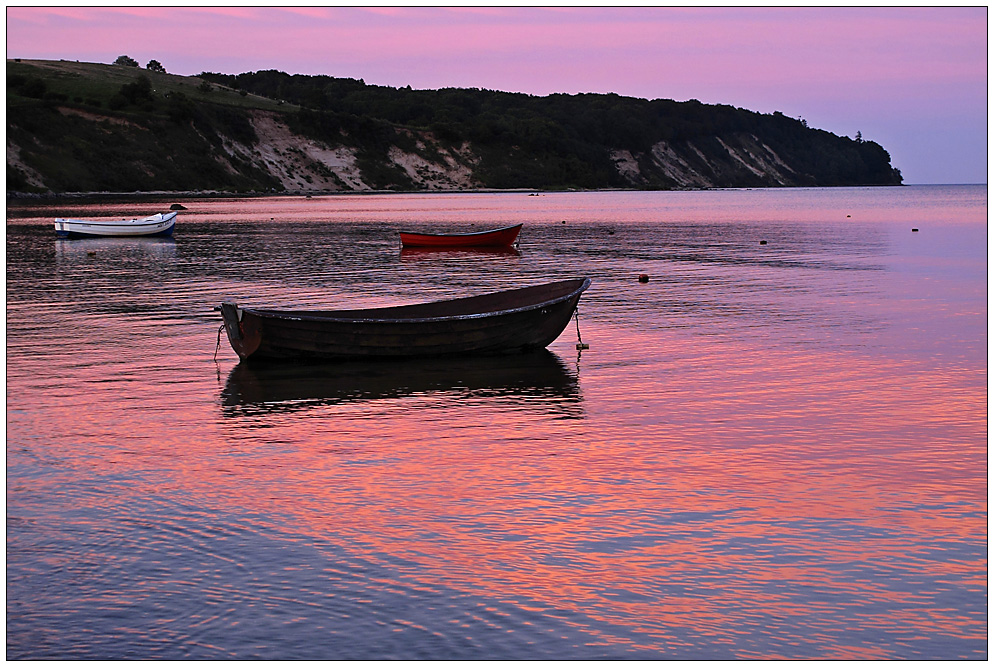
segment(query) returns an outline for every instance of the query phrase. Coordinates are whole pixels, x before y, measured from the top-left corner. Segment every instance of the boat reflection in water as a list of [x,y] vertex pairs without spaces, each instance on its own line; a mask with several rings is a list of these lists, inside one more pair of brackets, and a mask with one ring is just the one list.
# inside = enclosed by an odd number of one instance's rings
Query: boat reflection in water
[[222,392],[223,413],[226,418],[301,410],[317,406],[364,402],[418,395],[511,399],[517,408],[533,408],[563,418],[582,418],[581,397],[577,375],[555,354],[545,348],[528,353],[500,356],[334,362],[321,364],[269,364],[261,362],[241,362],[232,369]]
[[145,256],[151,258],[174,258],[176,253],[176,240],[171,237],[87,237],[75,239],[56,238],[56,259],[61,262],[74,262],[88,260],[95,258],[116,258]]
[[451,256],[465,257],[472,255],[493,257],[495,256],[520,257],[521,253],[519,249],[513,246],[501,247],[450,247],[442,246],[438,247],[422,246],[402,246],[400,250],[400,256],[402,260],[413,260]]

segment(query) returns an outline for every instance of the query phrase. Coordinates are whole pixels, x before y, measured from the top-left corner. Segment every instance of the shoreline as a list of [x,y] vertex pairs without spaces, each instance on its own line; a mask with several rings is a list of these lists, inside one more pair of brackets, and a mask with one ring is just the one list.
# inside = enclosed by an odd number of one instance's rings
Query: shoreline
[[227,192],[211,190],[195,191],[79,192],[47,193],[6,192],[7,204],[39,202],[119,200],[128,199],[147,201],[169,200],[181,198],[214,199],[289,197],[318,197],[388,195],[437,194],[443,195],[464,194],[521,194],[538,195],[562,193],[601,192],[699,192],[716,191],[821,189],[906,187],[910,185],[987,185],[982,183],[976,184],[900,184],[886,185],[804,186],[732,187],[712,187],[657,189],[629,188],[568,189],[546,190],[527,188],[502,189],[490,188],[417,190],[307,191],[253,192]]

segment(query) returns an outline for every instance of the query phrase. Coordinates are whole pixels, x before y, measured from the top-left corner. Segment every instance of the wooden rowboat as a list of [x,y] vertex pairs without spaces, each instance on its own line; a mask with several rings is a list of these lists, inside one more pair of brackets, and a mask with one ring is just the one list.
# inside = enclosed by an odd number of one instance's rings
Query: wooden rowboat
[[478,232],[439,234],[428,234],[412,232],[400,232],[402,246],[409,247],[504,247],[511,246],[515,241],[521,229],[522,223],[513,226]]
[[176,210],[165,214],[160,213],[142,219],[108,220],[104,221],[61,218],[55,218],[55,229],[58,237],[118,237],[141,236],[172,236],[177,215]]
[[579,278],[476,296],[418,304],[371,309],[315,311],[242,308],[231,302],[222,303],[219,307],[230,344],[241,360],[393,358],[504,354],[544,348],[556,339],[568,325],[582,293],[590,284],[590,278]]

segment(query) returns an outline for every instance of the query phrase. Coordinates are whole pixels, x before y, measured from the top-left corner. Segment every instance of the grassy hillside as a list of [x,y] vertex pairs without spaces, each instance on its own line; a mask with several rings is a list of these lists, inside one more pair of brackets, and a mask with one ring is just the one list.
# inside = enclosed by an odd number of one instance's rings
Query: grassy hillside
[[7,60],[8,191],[53,192],[212,190],[239,192],[301,190],[405,190],[486,188],[677,188],[815,185],[890,185],[902,182],[885,149],[872,141],[835,136],[778,113],[761,114],[724,105],[629,98],[616,95],[554,95],[543,97],[475,89],[412,90],[367,85],[361,80],[287,74],[273,70],[235,75],[207,73],[188,78],[131,66],[62,61]]
[[242,94],[226,86],[206,81],[198,77],[181,76],[134,67],[63,60],[57,61],[17,59],[7,61],[8,108],[35,99],[24,95],[23,86],[16,85],[19,78],[41,80],[50,99],[54,99],[104,108],[123,85],[133,83],[140,75],[149,78],[154,91],[163,97],[171,93],[182,93],[195,101],[220,104],[236,107],[277,110],[283,106],[278,101],[254,94]]
[[215,158],[224,135],[254,137],[243,112],[252,109],[293,109],[272,99],[238,92],[200,79],[123,66],[63,61],[20,60],[7,62],[7,118],[8,144],[13,144],[20,159],[13,165],[8,151],[7,190],[64,192],[215,189],[242,191],[263,188],[278,188],[279,182],[258,169],[232,170]]

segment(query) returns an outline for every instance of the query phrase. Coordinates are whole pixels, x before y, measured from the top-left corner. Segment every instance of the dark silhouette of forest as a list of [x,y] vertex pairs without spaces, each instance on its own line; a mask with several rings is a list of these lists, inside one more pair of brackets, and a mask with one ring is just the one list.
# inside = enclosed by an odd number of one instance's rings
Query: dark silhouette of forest
[[[468,141],[484,155],[483,180],[491,187],[553,187],[567,183],[580,187],[631,187],[615,168],[609,153],[620,149],[645,156],[660,142],[679,147],[690,143],[723,161],[726,157],[716,137],[753,135],[785,155],[799,178],[792,185],[900,185],[900,173],[890,165],[890,155],[877,143],[844,137],[810,128],[804,120],[791,118],[781,113],[763,114],[725,105],[708,105],[695,100],[682,102],[666,99],[647,100],[611,94],[555,94],[544,97],[482,89],[419,90],[370,85],[359,79],[287,74],[276,69],[233,75],[203,72],[202,79],[300,106],[299,128],[331,138],[350,131],[371,139],[388,140],[389,131],[383,123],[429,130],[448,142]],[[726,186],[773,185],[761,177],[738,173]],[[641,185],[648,187],[670,187],[674,184],[657,175]]]
[[[730,106],[664,99],[647,100],[612,94],[558,94],[538,96],[481,89],[419,90],[370,85],[359,79],[287,74],[273,69],[234,75],[204,72],[197,77],[171,75],[154,59],[143,70],[134,60],[122,55],[114,64],[7,60],[8,192],[56,192],[211,190],[238,192],[276,192],[294,190],[548,189],[684,189],[724,187],[899,185],[903,179],[883,147],[860,136],[840,137],[778,112],[764,114]],[[277,147],[272,128],[281,131],[278,160],[270,155]],[[342,160],[355,162],[348,175],[341,171]],[[319,143],[324,154],[307,151]],[[337,164],[325,157],[336,150]],[[431,178],[442,172],[450,179]]]

